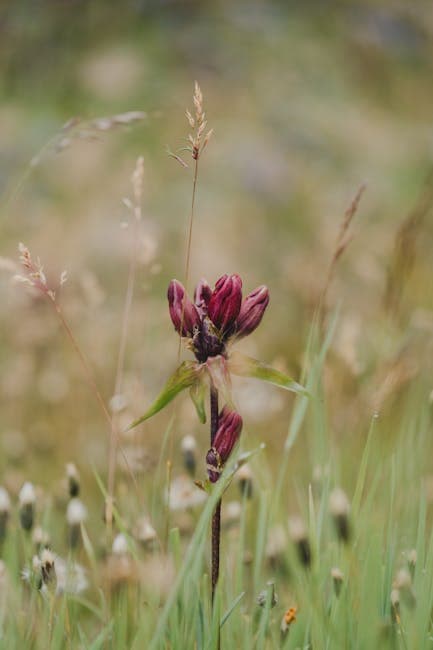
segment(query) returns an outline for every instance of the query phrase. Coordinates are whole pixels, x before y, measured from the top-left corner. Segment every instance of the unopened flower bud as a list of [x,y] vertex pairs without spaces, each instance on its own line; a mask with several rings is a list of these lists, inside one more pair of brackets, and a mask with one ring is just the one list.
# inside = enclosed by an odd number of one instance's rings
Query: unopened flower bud
[[210,299],[212,295],[212,290],[206,280],[202,279],[197,286],[195,290],[194,297],[194,301],[199,313],[203,316],[207,314],[208,306]]
[[194,328],[199,326],[200,322],[200,317],[197,308],[188,297],[182,284],[176,280],[172,280],[169,285],[167,294],[169,305],[170,316],[176,331],[184,337],[191,337],[194,332]]
[[9,519],[10,511],[10,498],[8,493],[6,489],[0,486],[0,546],[4,540],[6,536],[7,528],[7,524]]
[[235,411],[224,407],[219,417],[219,425],[213,441],[213,445],[206,455],[206,461],[209,478],[211,482],[216,482],[219,478],[224,466],[230,455],[232,450],[239,438],[242,427],[242,417]]
[[194,476],[196,471],[196,450],[197,446],[195,438],[191,435],[187,435],[182,439],[181,444],[181,450],[182,452],[184,465],[186,469],[191,476]]
[[19,503],[20,507],[19,512],[20,522],[23,529],[29,532],[32,528],[34,523],[36,494],[32,483],[26,482],[22,487],[19,494]]
[[264,313],[269,302],[269,292],[266,286],[263,285],[258,287],[243,300],[236,323],[236,336],[239,338],[249,335],[251,333],[257,328],[261,321]]
[[214,325],[222,332],[226,333],[230,331],[235,323],[240,311],[242,299],[242,279],[236,274],[230,276],[224,275],[218,280],[216,284],[208,305],[208,315]]

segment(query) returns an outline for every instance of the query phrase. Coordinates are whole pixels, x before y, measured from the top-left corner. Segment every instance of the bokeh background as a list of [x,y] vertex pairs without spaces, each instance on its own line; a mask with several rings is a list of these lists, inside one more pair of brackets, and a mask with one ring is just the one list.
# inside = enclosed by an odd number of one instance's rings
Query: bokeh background
[[[184,112],[191,105],[194,79],[201,84],[208,123],[215,133],[200,163],[189,289],[203,276],[213,283],[222,273],[240,272],[247,292],[263,282],[270,288],[271,302],[263,324],[242,349],[300,378],[309,328],[325,282],[342,216],[362,182],[368,184],[352,226],[353,239],[340,260],[327,297],[329,315],[339,305],[339,319],[325,373],[328,419],[327,439],[335,457],[341,460],[342,482],[350,483],[352,469],[343,459],[354,457],[364,444],[372,413],[379,411],[384,456],[392,448],[394,426],[399,420],[399,399],[417,377],[427,400],[431,389],[432,265],[433,229],[430,210],[432,195],[433,8],[430,2],[193,2],[164,1],[74,2],[5,2],[0,10],[0,105],[1,275],[0,476],[13,494],[29,478],[48,490],[63,476],[65,462],[75,461],[87,483],[87,499],[103,500],[94,480],[94,469],[106,477],[108,433],[78,360],[47,301],[10,281],[21,240],[42,263],[52,284],[66,268],[70,277],[59,293],[64,314],[91,365],[106,402],[112,398],[131,247],[131,215],[121,200],[132,195],[131,176],[138,156],[144,156],[144,187],[139,262],[126,354],[122,424],[140,416],[177,363],[178,340],[169,319],[165,295],[170,278],[185,279],[185,249],[193,170],[183,168],[166,154],[183,146],[189,129]],[[180,470],[179,438],[188,433],[196,434],[203,454],[207,448],[207,429],[198,425],[186,396],[177,406],[121,439],[144,493],[153,480],[165,429],[174,411],[177,417],[163,458],[172,457],[175,473]],[[235,382],[235,391],[245,422],[244,448],[266,440],[265,458],[271,468],[281,451],[293,398],[252,382]],[[293,451],[290,471],[304,487],[318,468],[308,437],[308,419]],[[144,119],[124,126],[95,128],[95,120],[129,111],[145,111]],[[63,138],[62,124],[79,117],[86,137]],[[119,462],[126,492],[130,480]]]

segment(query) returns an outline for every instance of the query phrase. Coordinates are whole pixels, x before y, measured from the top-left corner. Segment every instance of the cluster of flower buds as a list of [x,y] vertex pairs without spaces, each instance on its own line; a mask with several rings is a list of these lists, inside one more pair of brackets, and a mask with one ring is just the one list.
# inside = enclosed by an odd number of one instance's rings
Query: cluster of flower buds
[[198,361],[205,362],[209,357],[226,354],[226,343],[232,338],[241,338],[248,335],[255,330],[260,323],[269,301],[269,292],[266,286],[259,286],[242,301],[242,279],[236,274],[231,275],[223,275],[216,283],[213,291],[204,279],[200,282],[195,291],[194,302],[189,298],[182,284],[176,280],[171,281],[168,290],[168,298],[170,315],[176,331],[183,337],[190,339],[190,345]]
[[213,441],[211,449],[207,452],[206,459],[207,470],[210,481],[214,483],[218,480],[225,464],[238,440],[242,429],[242,418],[237,412],[226,407],[224,407],[219,416],[219,425]]

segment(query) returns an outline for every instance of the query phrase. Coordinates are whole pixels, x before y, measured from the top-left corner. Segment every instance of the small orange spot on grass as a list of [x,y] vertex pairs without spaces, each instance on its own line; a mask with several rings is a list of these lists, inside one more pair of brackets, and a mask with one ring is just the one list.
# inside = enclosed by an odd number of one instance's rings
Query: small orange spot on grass
[[291,607],[285,612],[284,616],[284,620],[287,626],[291,625],[292,623],[296,621],[297,611],[298,613],[298,608],[296,607]]

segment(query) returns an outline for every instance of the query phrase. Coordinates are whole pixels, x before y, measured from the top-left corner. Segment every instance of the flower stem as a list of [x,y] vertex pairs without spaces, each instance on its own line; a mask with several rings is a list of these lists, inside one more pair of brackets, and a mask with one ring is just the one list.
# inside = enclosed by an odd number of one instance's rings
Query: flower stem
[[[220,544],[221,498],[216,505],[212,518],[212,524],[211,541],[212,545],[211,558],[212,564],[211,571],[212,593],[212,603],[214,600],[215,592],[219,576]],[[211,384],[210,393],[210,409],[211,413],[210,434],[210,438],[211,446],[213,446],[214,439],[218,428],[218,390]]]

